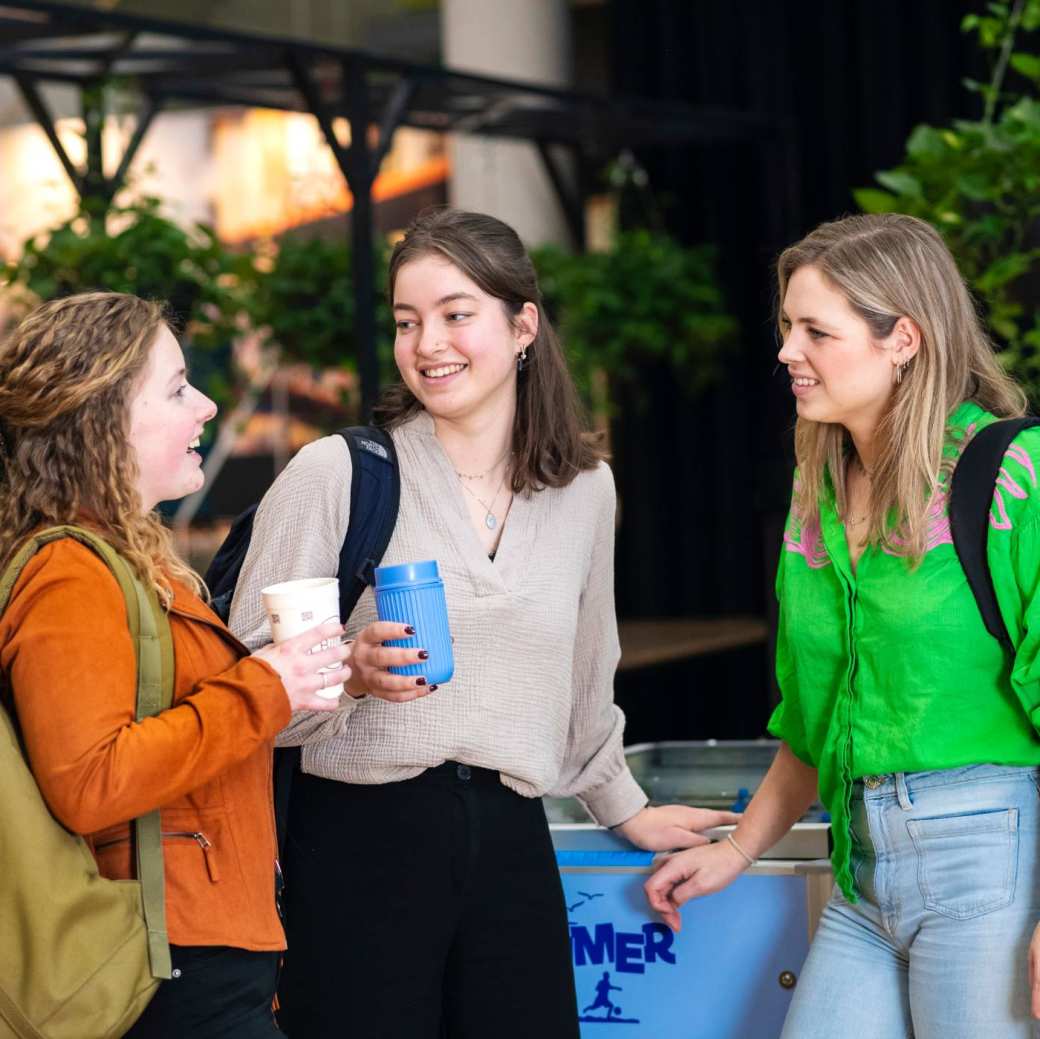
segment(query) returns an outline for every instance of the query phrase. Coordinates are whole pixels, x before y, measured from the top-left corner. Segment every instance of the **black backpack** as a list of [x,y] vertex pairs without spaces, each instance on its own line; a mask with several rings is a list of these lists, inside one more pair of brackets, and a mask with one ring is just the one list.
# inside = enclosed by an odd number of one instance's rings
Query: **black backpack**
[[1040,418],[1026,417],[995,421],[978,432],[964,450],[953,472],[949,512],[950,526],[954,546],[979,608],[982,618],[989,633],[1008,648],[1014,648],[999,610],[987,556],[990,511],[994,493],[994,486],[1006,452],[1013,439],[1023,430],[1040,424]]
[[[374,568],[379,565],[394,530],[399,509],[400,477],[396,451],[388,432],[373,426],[356,426],[337,430],[349,448],[352,467],[348,529],[341,549],[337,575],[340,579],[340,618],[346,622],[366,586],[372,583]],[[211,607],[226,622],[229,616],[232,598],[250,542],[257,505],[253,505],[234,520],[228,534],[206,572],[205,581],[212,595]],[[292,777],[299,767],[301,752],[299,747],[275,749],[274,778],[275,813],[279,854],[284,859]]]

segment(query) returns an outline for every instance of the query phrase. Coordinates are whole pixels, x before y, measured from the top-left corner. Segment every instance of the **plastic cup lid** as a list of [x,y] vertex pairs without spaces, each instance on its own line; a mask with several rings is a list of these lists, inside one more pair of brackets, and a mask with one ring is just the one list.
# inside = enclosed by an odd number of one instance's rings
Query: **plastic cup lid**
[[438,563],[434,560],[406,563],[397,565],[377,567],[374,572],[376,588],[394,585],[420,583],[439,580]]

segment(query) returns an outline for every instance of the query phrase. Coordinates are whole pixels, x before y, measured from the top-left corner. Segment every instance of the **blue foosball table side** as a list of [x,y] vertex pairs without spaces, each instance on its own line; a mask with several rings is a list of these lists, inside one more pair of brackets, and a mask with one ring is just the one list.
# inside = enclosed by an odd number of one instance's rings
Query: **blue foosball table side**
[[690,902],[682,909],[682,929],[675,935],[647,906],[642,885],[651,871],[652,854],[632,850],[606,829],[581,833],[581,848],[571,848],[567,826],[552,827],[566,903],[582,1037],[611,1035],[668,1039],[771,1039],[778,1036],[809,945],[810,923],[820,879],[829,887],[829,862],[762,861],[723,892]]
[[[674,935],[648,906],[642,886],[652,870],[653,854],[635,849],[612,832],[589,822],[576,822],[584,814],[576,804],[548,802],[547,809],[566,902],[582,1039],[643,1039],[778,1039],[815,927],[834,883],[827,854],[828,822],[820,811],[810,812],[772,851],[724,891],[687,903],[681,911],[682,929]],[[626,750],[634,774],[655,802],[672,801],[709,807],[730,807],[737,798],[751,796],[778,746],[771,741],[709,742],[648,744]],[[729,828],[721,828],[713,835],[720,839]]]

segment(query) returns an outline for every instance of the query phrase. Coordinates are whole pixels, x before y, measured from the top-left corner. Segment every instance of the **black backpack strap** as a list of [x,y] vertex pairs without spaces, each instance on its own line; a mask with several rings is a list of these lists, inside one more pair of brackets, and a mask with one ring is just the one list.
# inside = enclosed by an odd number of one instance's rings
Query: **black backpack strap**
[[365,588],[374,581],[373,572],[380,563],[395,527],[400,501],[400,476],[396,450],[388,432],[376,426],[355,426],[338,430],[350,449],[352,469],[350,518],[339,561],[341,619],[346,622]]
[[[366,586],[374,581],[373,570],[379,565],[395,527],[400,501],[400,477],[397,456],[391,437],[386,431],[374,426],[354,426],[339,430],[350,451],[352,467],[350,514],[347,532],[341,549],[338,572],[340,583],[340,618],[346,622]],[[276,749],[274,783],[275,815],[279,854],[284,859],[292,779],[301,762],[301,747],[289,747]]]
[[258,502],[242,512],[233,522],[226,537],[208,567],[204,579],[211,596],[210,606],[225,623],[229,621],[230,610],[236,586],[250,543]]
[[995,421],[976,433],[963,451],[953,472],[949,512],[951,532],[955,549],[979,608],[984,623],[990,634],[1008,647],[1014,648],[1000,612],[988,563],[987,550],[990,514],[996,480],[1010,444],[1024,429],[1040,425],[1040,419],[1032,416]]

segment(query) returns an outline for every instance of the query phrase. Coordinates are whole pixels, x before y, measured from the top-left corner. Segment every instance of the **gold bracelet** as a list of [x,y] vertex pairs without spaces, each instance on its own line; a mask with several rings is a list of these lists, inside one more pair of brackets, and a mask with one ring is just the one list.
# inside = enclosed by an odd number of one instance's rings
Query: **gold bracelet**
[[746,861],[749,866],[755,866],[755,861],[736,840],[732,832],[727,834],[726,839]]

